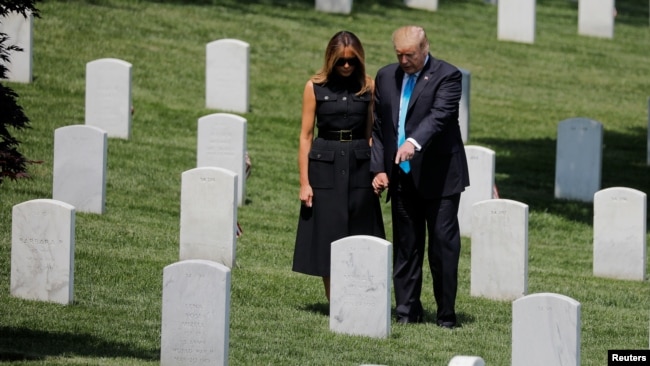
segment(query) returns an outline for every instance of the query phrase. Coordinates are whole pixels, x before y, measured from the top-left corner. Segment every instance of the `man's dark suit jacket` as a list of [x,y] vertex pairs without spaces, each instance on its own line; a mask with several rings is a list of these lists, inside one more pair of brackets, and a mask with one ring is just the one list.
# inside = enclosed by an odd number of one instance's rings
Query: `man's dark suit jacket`
[[[421,197],[426,199],[443,197],[462,192],[469,183],[468,168],[458,120],[459,102],[462,91],[462,74],[456,67],[444,61],[436,59],[429,55],[429,59],[420,73],[410,99],[405,125],[406,137],[415,139],[422,147],[410,161],[413,179]],[[375,122],[373,128],[373,141],[371,163],[372,173],[386,172],[390,181],[394,181],[394,170],[399,168],[394,162],[397,149],[397,137],[400,97],[404,71],[396,63],[384,67],[379,70],[375,79]],[[390,186],[387,200],[391,194]]]

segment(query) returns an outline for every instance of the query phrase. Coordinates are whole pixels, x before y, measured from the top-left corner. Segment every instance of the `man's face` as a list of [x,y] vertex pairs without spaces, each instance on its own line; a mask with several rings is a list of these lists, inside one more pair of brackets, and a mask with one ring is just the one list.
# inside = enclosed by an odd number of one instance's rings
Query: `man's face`
[[426,58],[426,51],[422,50],[418,44],[402,42],[395,42],[395,51],[399,63],[404,72],[408,74],[412,74],[421,70],[424,66]]

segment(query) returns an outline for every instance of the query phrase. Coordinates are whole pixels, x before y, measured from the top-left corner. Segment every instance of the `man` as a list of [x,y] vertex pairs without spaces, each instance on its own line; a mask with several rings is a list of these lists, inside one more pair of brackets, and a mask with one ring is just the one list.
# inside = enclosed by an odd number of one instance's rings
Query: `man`
[[[433,291],[437,306],[437,325],[446,328],[457,327],[455,307],[458,265],[460,250],[460,235],[457,217],[460,195],[469,184],[468,168],[458,120],[462,75],[456,67],[429,54],[429,43],[423,28],[416,26],[406,26],[395,30],[392,39],[398,62],[381,68],[375,78],[375,119],[371,163],[371,170],[374,174],[373,187],[378,194],[388,187],[388,199],[392,199],[391,209],[393,225],[393,274],[397,319],[399,323],[423,322],[423,307],[420,300],[425,243],[428,231],[428,259],[433,278]],[[411,92],[408,84],[410,78],[415,84]],[[404,121],[400,124],[400,113]]]

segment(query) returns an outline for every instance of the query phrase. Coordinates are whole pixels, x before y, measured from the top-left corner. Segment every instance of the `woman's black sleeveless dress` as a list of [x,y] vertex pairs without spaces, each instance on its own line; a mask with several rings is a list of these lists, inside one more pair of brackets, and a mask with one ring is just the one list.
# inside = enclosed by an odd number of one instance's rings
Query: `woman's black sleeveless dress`
[[301,206],[296,238],[293,262],[293,271],[316,276],[330,276],[330,247],[332,242],[345,237],[355,235],[369,235],[386,238],[379,199],[374,193],[371,183],[373,178],[370,172],[370,147],[365,134],[369,104],[371,100],[370,92],[359,96],[353,92],[330,82],[326,85],[314,85],[316,100],[316,123],[318,132],[309,153],[308,174],[313,193],[312,208]]

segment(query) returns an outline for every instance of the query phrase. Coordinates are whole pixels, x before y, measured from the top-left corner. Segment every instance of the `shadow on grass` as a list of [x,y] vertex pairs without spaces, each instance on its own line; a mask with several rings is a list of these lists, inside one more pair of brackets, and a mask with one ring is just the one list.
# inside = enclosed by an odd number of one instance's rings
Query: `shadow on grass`
[[141,349],[130,344],[106,341],[91,335],[84,334],[52,332],[33,330],[25,328],[0,327],[0,361],[40,360],[50,356],[58,356],[71,355],[85,357],[113,357],[135,358],[152,361],[159,360],[160,350]]
[[[549,138],[518,140],[495,138],[480,138],[469,142],[466,145],[484,146],[496,151],[496,183],[500,198],[514,200],[528,205],[531,211],[546,212],[563,217],[569,220],[589,224],[593,222],[593,204],[589,202],[581,202],[554,198],[556,147],[556,140]],[[647,131],[643,128],[630,128],[628,132],[608,131],[605,125],[603,141],[601,180],[601,189],[613,187],[625,187],[634,189],[650,194],[650,168],[647,164]]]
[[325,316],[329,316],[329,303],[315,303],[311,304],[308,304],[301,307],[300,310],[305,311],[311,312],[317,314]]

